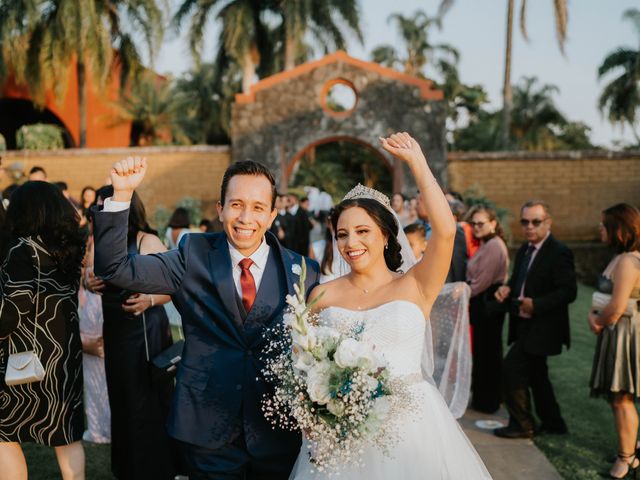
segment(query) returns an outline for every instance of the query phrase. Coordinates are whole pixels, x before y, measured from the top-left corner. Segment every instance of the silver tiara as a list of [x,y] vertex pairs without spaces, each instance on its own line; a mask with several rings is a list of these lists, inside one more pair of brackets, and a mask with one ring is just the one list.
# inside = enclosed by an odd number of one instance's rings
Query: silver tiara
[[388,197],[382,193],[374,189],[365,186],[359,183],[350,191],[344,196],[343,201],[346,200],[362,198],[367,198],[375,200],[380,203],[387,208],[391,209],[390,201]]

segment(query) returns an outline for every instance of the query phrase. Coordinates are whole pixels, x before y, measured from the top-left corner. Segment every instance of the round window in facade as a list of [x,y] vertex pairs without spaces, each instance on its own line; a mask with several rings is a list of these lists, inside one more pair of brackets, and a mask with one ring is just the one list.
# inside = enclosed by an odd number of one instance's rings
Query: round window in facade
[[327,82],[323,88],[321,98],[321,103],[324,110],[332,116],[343,117],[350,115],[355,108],[358,100],[358,95],[352,83],[344,79],[339,78]]

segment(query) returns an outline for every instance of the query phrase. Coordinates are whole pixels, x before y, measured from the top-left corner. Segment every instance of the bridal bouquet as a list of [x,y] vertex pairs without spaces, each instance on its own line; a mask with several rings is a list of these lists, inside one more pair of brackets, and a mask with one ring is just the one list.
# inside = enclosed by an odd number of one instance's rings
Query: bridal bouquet
[[363,324],[343,331],[339,327],[319,326],[317,317],[309,312],[319,297],[309,304],[304,301],[304,285],[306,266],[303,261],[299,284],[294,285],[295,295],[287,295],[288,309],[284,316],[284,329],[274,335],[267,349],[269,356],[264,373],[267,380],[275,384],[275,393],[263,401],[263,413],[273,425],[292,430],[300,429],[307,438],[311,460],[318,470],[338,470],[343,464],[360,464],[360,453],[364,447],[374,445],[385,451],[391,443],[398,439],[393,420],[411,404],[411,395],[403,382],[390,376],[384,357],[371,345],[361,339]]

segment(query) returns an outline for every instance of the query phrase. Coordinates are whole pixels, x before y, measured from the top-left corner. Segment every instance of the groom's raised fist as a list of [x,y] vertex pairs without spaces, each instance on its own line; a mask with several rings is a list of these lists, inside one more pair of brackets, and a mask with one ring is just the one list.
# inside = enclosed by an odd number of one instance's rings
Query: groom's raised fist
[[142,181],[146,172],[147,166],[146,158],[142,157],[129,157],[113,164],[110,172],[110,176],[114,191],[113,201],[130,201],[134,191],[138,187]]

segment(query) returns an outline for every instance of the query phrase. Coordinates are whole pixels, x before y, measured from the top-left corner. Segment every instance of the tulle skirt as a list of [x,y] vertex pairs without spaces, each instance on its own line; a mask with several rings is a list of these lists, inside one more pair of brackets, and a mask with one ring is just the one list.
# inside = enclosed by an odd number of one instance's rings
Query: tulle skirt
[[[436,387],[427,382],[421,382],[411,387],[419,406],[418,411],[403,418],[399,425],[400,441],[391,447],[389,454],[383,454],[379,449],[371,448],[364,451],[362,458],[364,465],[360,467],[347,467],[340,470],[337,478],[344,479],[381,480],[395,479],[410,480],[436,479],[441,480],[469,480],[492,479],[481,459],[453,416]],[[296,480],[329,478],[329,474],[316,471],[309,460],[307,445],[303,444],[290,478]]]

